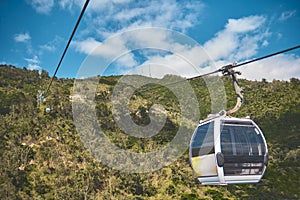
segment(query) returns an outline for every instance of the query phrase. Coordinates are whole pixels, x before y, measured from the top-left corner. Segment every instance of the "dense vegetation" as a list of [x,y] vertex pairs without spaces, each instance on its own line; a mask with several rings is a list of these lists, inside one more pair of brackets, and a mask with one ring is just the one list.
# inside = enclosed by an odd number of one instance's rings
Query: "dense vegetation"
[[[39,72],[2,65],[0,70],[0,199],[7,199],[271,199],[299,199],[300,153],[300,80],[294,78],[287,82],[274,80],[273,82],[240,80],[240,84],[244,87],[246,100],[243,108],[236,116],[242,117],[250,115],[264,131],[270,154],[268,167],[261,183],[255,184],[220,186],[202,186],[196,179],[190,167],[187,152],[171,165],[151,173],[129,174],[112,169],[104,165],[92,156],[82,143],[75,127],[72,114],[71,99],[74,79],[56,79],[45,102],[37,105],[36,98],[39,89],[44,91],[50,80],[46,71]],[[167,112],[167,122],[159,134],[151,138],[137,138],[123,134],[113,120],[110,100],[111,92],[120,78],[118,75],[109,77],[101,77],[95,98],[97,103],[96,110],[100,125],[112,142],[124,149],[136,152],[146,152],[163,146],[171,140],[178,128],[180,108],[179,103],[172,92],[165,88],[160,88],[155,91],[149,91],[142,94],[136,94],[130,101],[130,114],[134,122],[140,125],[145,125],[149,123],[148,109],[154,104],[160,104]],[[211,112],[209,92],[203,79],[197,79],[190,82],[197,96],[202,119]],[[235,96],[231,83],[227,76],[223,79],[226,90],[228,107],[232,107],[235,103]],[[52,107],[49,114],[44,111],[47,106]],[[170,75],[164,79],[173,79]]]

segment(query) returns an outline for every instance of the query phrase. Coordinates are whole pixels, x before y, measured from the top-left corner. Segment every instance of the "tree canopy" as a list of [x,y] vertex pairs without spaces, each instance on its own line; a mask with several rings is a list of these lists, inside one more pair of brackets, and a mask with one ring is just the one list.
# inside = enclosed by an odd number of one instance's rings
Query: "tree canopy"
[[[289,81],[281,81],[275,80],[271,82],[261,81],[240,80],[240,84],[245,90],[245,102],[241,111],[236,114],[237,117],[244,117],[249,115],[262,129],[267,140],[269,151],[269,164],[262,182],[257,184],[233,185],[219,187],[211,186],[203,186],[198,182],[189,165],[188,151],[184,153],[181,157],[171,164],[159,170],[149,173],[134,173],[130,174],[109,168],[93,157],[83,144],[75,126],[72,114],[72,99],[74,79],[55,79],[49,94],[43,103],[37,105],[36,96],[39,90],[44,90],[51,79],[45,70],[40,74],[35,70],[20,69],[13,66],[0,65],[0,192],[0,199],[183,199],[267,199],[271,197],[275,199],[299,199],[300,153],[300,79],[293,78]],[[135,152],[148,152],[154,149],[162,147],[171,141],[179,127],[180,115],[180,105],[174,94],[164,86],[156,90],[133,95],[129,103],[130,116],[135,123],[142,126],[149,123],[149,108],[155,104],[160,104],[167,113],[167,120],[159,134],[149,138],[136,138],[123,133],[114,121],[112,114],[111,95],[114,87],[121,77],[117,76],[99,77],[99,82],[95,96],[97,117],[100,125],[107,137],[115,144],[124,149]],[[211,112],[209,91],[203,78],[189,81],[195,92],[201,113],[200,119],[204,117]],[[231,81],[228,77],[222,77],[226,91],[227,107],[233,107],[236,99]],[[164,80],[171,80],[176,77],[168,76]],[[48,114],[45,110],[49,106],[52,111]],[[88,87],[79,88],[88,91]],[[150,85],[143,88],[154,87]],[[125,89],[130,86],[124,85]]]

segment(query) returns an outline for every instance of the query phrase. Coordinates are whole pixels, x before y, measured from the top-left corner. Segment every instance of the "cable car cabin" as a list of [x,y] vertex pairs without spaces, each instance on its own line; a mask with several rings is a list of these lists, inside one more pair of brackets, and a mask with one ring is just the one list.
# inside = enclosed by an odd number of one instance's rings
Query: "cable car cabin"
[[267,165],[268,157],[267,145],[263,134],[257,125],[250,119],[242,119],[219,115],[199,124],[195,130],[190,143],[190,162],[192,167],[200,182],[204,185],[221,185],[243,183],[256,183],[260,181],[265,171]]

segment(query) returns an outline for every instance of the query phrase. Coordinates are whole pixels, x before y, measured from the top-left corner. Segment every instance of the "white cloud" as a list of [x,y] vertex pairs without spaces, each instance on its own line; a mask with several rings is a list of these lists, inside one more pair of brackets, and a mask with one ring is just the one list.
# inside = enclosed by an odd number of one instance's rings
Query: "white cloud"
[[[159,49],[174,52],[169,54],[144,55],[147,61],[139,64],[148,65],[153,65],[158,64],[171,67],[176,73],[186,77],[190,77],[216,70],[213,61],[218,64],[222,63],[227,64],[227,60],[231,62],[235,61],[244,60],[256,54],[260,46],[266,45],[267,39],[270,34],[268,31],[263,29],[263,25],[266,19],[260,16],[252,16],[238,19],[230,19],[223,30],[219,31],[216,36],[204,44],[204,49],[199,45],[191,44],[193,45],[185,44],[184,39],[180,34],[171,35],[166,31],[160,31],[156,29],[135,29],[133,34],[119,34],[119,36],[108,39],[108,41],[100,42],[93,38],[89,38],[82,41],[77,41],[72,43],[76,50],[82,53],[101,56],[108,59],[112,59],[123,54],[124,52],[128,52],[125,57],[121,57],[118,61],[124,67],[132,67],[139,62],[134,60],[134,56],[130,51],[130,44],[137,48],[154,48],[161,47]],[[160,74],[159,78],[169,71],[160,69],[156,74],[154,70],[152,73],[153,76]],[[212,66],[207,67],[210,63]]]
[[[89,23],[87,24],[88,28],[83,31],[86,37],[91,37],[94,33],[99,35],[98,39],[102,40],[116,33],[136,28],[145,27],[159,27],[168,28],[184,32],[199,22],[200,13],[203,11],[204,5],[201,0],[188,0],[184,1],[168,0],[163,1],[153,0],[149,1],[129,0],[104,0],[100,1],[90,1],[88,8],[86,11],[85,18]],[[58,4],[61,8],[73,11],[75,7],[81,9],[85,2],[84,0],[59,0]],[[47,1],[45,0],[34,0],[37,1]]]
[[39,71],[43,68],[38,64],[40,64],[40,60],[39,60],[38,56],[34,55],[36,56],[34,56],[31,58],[26,58],[24,59],[28,62],[28,66],[27,69],[32,70],[39,70]]
[[268,81],[272,81],[273,79],[282,80],[288,80],[293,77],[296,78],[300,78],[300,57],[292,54],[282,54],[277,56],[246,65],[241,68],[242,73],[242,77],[245,78],[255,80],[260,80],[263,78],[267,79]]
[[[151,54],[147,55],[150,52],[158,47],[163,52],[170,50],[177,52],[180,52],[181,55],[188,53],[190,47],[183,44],[178,43],[171,35],[168,35],[168,31],[165,29],[153,28],[146,28],[144,29],[136,29],[113,36],[102,42],[97,41],[95,38],[89,38],[85,40],[81,41],[74,41],[72,44],[76,51],[89,55],[93,55],[98,56],[107,60],[111,60],[116,59],[117,62],[124,67],[132,67],[138,64],[138,61],[135,60],[133,50],[139,50],[143,55],[149,59],[156,59],[156,57]],[[199,55],[193,57],[189,55],[189,59],[199,58]],[[165,59],[164,56],[160,58]]]
[[216,37],[215,37],[208,41],[204,44],[204,47],[208,53],[214,60],[219,59],[226,57],[230,54],[230,52],[234,51],[237,46],[238,48],[239,43],[238,41],[238,37],[236,37],[236,35],[226,31],[222,31],[218,33],[217,33]]
[[279,40],[283,37],[282,33],[278,33],[276,34],[277,40]]
[[60,7],[64,9],[68,9],[71,10],[72,9],[74,5],[74,1],[66,0],[61,0],[58,2]]
[[76,41],[72,44],[75,48],[78,51],[86,54],[103,56],[104,57],[108,58],[112,58],[116,55],[120,55],[122,52],[127,51],[122,40],[120,40],[120,38],[113,40],[108,40],[112,42],[107,43],[106,41],[102,42],[97,41],[95,38],[87,38],[86,40],[80,41]]
[[[167,55],[163,57],[155,57],[149,59],[148,63],[160,63],[164,65],[170,66],[182,76],[190,77],[214,71],[222,66],[229,64],[235,61],[243,62],[252,59],[262,47],[268,46],[268,40],[271,35],[269,28],[265,24],[267,18],[260,16],[252,16],[233,20],[235,19],[230,19],[223,30],[219,31],[212,39],[206,42],[203,46],[210,58],[205,55],[201,55],[201,49],[196,49],[201,47],[188,48],[181,46],[181,55],[186,58],[197,66],[209,66],[195,70],[185,62],[183,60],[176,58],[176,55]],[[292,77],[300,78],[300,57],[295,55],[283,54],[278,56],[259,61],[252,64],[246,65],[239,69],[243,72],[243,78],[258,80],[265,78],[270,81],[274,79],[284,80],[288,80]],[[172,45],[176,46],[173,42]]]
[[267,18],[260,16],[251,16],[238,19],[229,19],[224,29],[218,32],[215,37],[205,43],[204,47],[207,52],[213,60],[224,59],[234,59],[238,60],[249,57],[255,55],[257,50],[259,47],[259,43],[266,42],[266,38],[270,35],[269,34],[268,30],[263,30],[264,26],[263,25]]
[[43,50],[50,51],[50,52],[54,52],[56,49],[57,48],[53,45],[47,44],[42,45],[38,46]]
[[30,37],[29,33],[19,33],[21,34],[17,34],[14,36],[14,40],[17,42],[26,42],[30,40],[31,39],[31,35]]
[[[76,41],[72,44],[76,51],[90,55],[97,56],[99,60],[103,59],[107,61],[116,62],[118,66],[116,73],[131,70],[139,65],[148,65],[146,64],[167,66],[173,69],[173,71],[184,76],[190,76],[198,72],[194,66],[198,66],[209,59],[201,47],[196,45],[195,41],[180,33],[171,31],[166,29],[154,28],[145,28],[143,29],[137,29],[118,34],[102,42],[97,41],[95,38],[91,38],[81,41]],[[156,76],[154,70],[152,75],[156,77],[164,76],[168,72],[164,70],[160,70],[156,73],[161,75]],[[146,59],[135,58],[136,52],[134,51],[139,51],[138,54]],[[183,41],[187,41],[189,43],[184,43]]]
[[[161,56],[157,56],[151,57],[144,63],[142,64],[145,66],[149,65],[151,68],[151,75],[152,77],[161,78],[165,75],[168,74],[173,74],[184,77],[192,77],[196,75],[202,74],[203,70],[202,70],[196,66],[193,65],[193,61],[182,55],[175,54],[171,54],[163,57]],[[196,57],[199,55],[195,54],[194,56]],[[185,52],[182,52],[183,54],[188,52],[189,51]],[[146,75],[148,75],[146,70]]]
[[[265,24],[267,18],[260,16],[251,16],[238,19],[230,19],[223,30],[219,31],[215,36],[215,37],[205,43],[204,47],[207,52],[214,62],[216,66],[220,67],[232,63],[236,61],[241,62],[252,59],[258,52],[260,48],[268,46],[269,42],[268,41],[271,35],[268,28]],[[300,57],[293,55],[287,55],[283,54],[278,56],[243,66],[239,69],[242,71],[242,77],[247,79],[258,80],[265,78],[270,81],[274,79],[288,80],[292,77],[300,78]]]
[[124,54],[116,60],[119,64],[121,64],[122,67],[130,67],[134,66],[138,64],[137,62],[134,58],[134,55],[130,52],[128,52]]
[[53,40],[51,40],[44,44],[39,46],[40,50],[39,54],[42,54],[44,50],[45,51],[53,52],[57,49],[57,45],[58,46],[63,42],[63,38],[59,36],[56,35]]
[[40,62],[37,56],[36,55],[32,58],[25,58],[25,60],[29,63],[36,64],[40,63]]
[[[158,27],[169,28],[175,30],[184,31],[193,26],[199,22],[198,18],[204,6],[199,0],[195,1],[190,0],[184,1],[177,1],[173,0],[159,1],[155,0],[149,1],[123,0],[106,0],[102,1],[91,1],[88,8],[86,17],[88,22],[88,35],[97,33],[99,35],[99,39],[104,39],[116,33],[136,28],[145,27]],[[72,4],[72,7],[75,3],[77,6],[82,7],[82,2],[77,1]]]
[[31,5],[36,12],[43,14],[49,14],[54,6],[54,0],[27,0],[27,3]]
[[126,46],[125,42],[122,37],[115,37],[114,39],[108,40],[103,41],[105,42],[100,42],[93,38],[89,38],[85,40],[81,41],[77,41],[73,42],[72,46],[74,46],[76,51],[89,55],[98,56],[99,58],[100,59],[109,60],[113,62],[113,59],[119,59],[116,61],[124,67],[128,67],[136,64],[136,60],[135,62],[133,55],[130,52],[130,51]]
[[20,48],[19,48],[15,51],[20,52],[21,52],[25,53],[26,51],[26,54],[31,56],[32,55],[34,54],[35,50],[32,45],[31,40],[31,35],[30,37],[29,33],[21,33],[19,34],[15,34],[14,37],[15,42],[22,43],[24,43],[25,47],[24,49]]
[[231,56],[227,56],[229,57],[229,59],[236,61],[240,60],[247,59],[257,54],[258,50],[262,47],[265,47],[267,44],[267,38],[272,34],[267,30],[262,30],[256,33],[243,36],[239,39],[239,42],[238,47],[235,48],[235,50]]
[[234,33],[242,33],[246,32],[253,31],[260,27],[266,20],[264,17],[260,16],[248,16],[250,17],[246,17],[238,19],[229,19],[228,22],[225,27],[226,31]]
[[[182,3],[171,0],[161,2],[155,1],[144,1],[136,2],[132,0],[118,1],[113,2],[108,1],[97,1],[91,2],[88,18],[89,24],[86,30],[85,36],[91,36],[87,39],[73,42],[73,47],[79,52],[86,54],[100,55],[109,59],[128,51],[126,55],[121,56],[117,61],[120,65],[119,71],[128,70],[133,66],[139,64],[143,66],[151,66],[151,75],[154,77],[160,77],[165,74],[170,72],[169,66],[176,74],[187,77],[190,77],[216,70],[216,68],[237,61],[241,62],[253,58],[261,48],[269,45],[269,40],[272,33],[270,32],[266,22],[267,18],[263,16],[254,15],[237,19],[229,19],[223,30],[216,33],[215,36],[203,44],[203,46],[208,55],[208,57],[199,46],[189,46],[173,40],[173,38],[160,32],[141,32],[142,34],[134,34],[134,42],[155,47],[159,45],[163,49],[171,49],[178,54],[154,55],[144,55],[147,59],[144,63],[140,63],[129,50],[128,42],[131,38],[121,37],[112,43],[107,43],[102,40],[116,33],[120,33],[131,29],[145,27],[162,27],[180,31],[182,32],[198,23],[199,10],[203,9],[203,5],[199,2],[193,7],[193,2],[189,1]],[[284,56],[280,59],[273,62],[262,61],[258,63],[258,67],[250,69],[250,65],[242,69],[244,76],[249,79],[256,79],[267,78],[268,80],[277,79],[288,79],[293,76],[300,77],[299,72],[295,66],[299,65],[299,58]],[[290,63],[290,68],[286,73],[282,73],[282,65]],[[201,66],[206,68],[194,68],[191,63],[198,67]],[[99,37],[94,37],[96,32]],[[149,73],[144,68],[143,72]],[[97,50],[93,51],[96,46]],[[285,16],[289,16],[286,12]]]
[[32,70],[39,70],[39,72],[42,68],[42,67],[36,64],[28,64],[28,65],[27,69]]
[[[166,49],[175,49],[177,52],[181,50],[186,52],[184,45],[169,40],[173,39],[160,32],[154,32],[150,30],[139,35],[134,33],[134,38],[126,38],[120,37],[113,42],[107,43],[105,39],[118,33],[120,34],[125,31],[141,28],[150,27],[160,27],[184,32],[199,22],[199,16],[205,5],[200,0],[194,1],[195,0],[180,1],[172,0],[160,1],[156,0],[148,1],[126,0],[105,0],[101,1],[91,1],[87,10],[85,18],[88,22],[84,31],[80,32],[80,37],[85,39],[71,42],[76,51],[86,54],[99,55],[108,59],[113,59],[116,55],[120,56],[116,62],[120,65],[120,71],[123,64],[124,69],[139,64],[139,60],[135,60],[135,56],[130,50],[130,45],[127,41],[135,41],[135,46],[138,47],[140,43],[144,47],[148,45],[150,48],[154,46],[159,46]],[[81,8],[84,2],[81,0],[69,1],[61,0],[59,5],[63,8],[70,8],[76,6]],[[127,52],[125,56],[121,54]]]
[[295,16],[297,11],[295,10],[291,10],[293,11],[286,11],[282,13],[281,14],[279,18],[279,21],[283,22],[284,21],[294,16]]
[[262,44],[263,47],[265,47],[269,45],[269,42],[266,40],[264,40]]
[[[266,47],[269,43],[268,40],[271,35],[268,28],[265,24],[267,18],[260,16],[251,16],[238,19],[230,19],[223,30],[218,32],[215,37],[205,43],[204,47],[208,54],[210,55],[216,66],[220,67],[232,63],[236,61],[240,62],[244,62],[253,58],[262,47]],[[242,73],[242,77],[247,79],[258,80],[265,78],[270,81],[274,79],[284,80],[288,80],[292,77],[300,78],[300,60],[299,56],[287,54],[283,54],[278,56],[259,61],[252,64],[245,65],[239,69]]]
[[130,9],[124,10],[122,11],[113,16],[113,19],[117,21],[126,20],[133,20],[134,18],[139,16],[143,14],[145,10],[145,8],[135,8],[128,10]]
[[[80,8],[80,10],[83,6],[85,2],[85,0],[58,0],[58,4],[61,8],[66,9],[70,10],[68,11],[73,11],[75,7],[76,8]],[[91,1],[89,4],[89,8],[91,3]]]

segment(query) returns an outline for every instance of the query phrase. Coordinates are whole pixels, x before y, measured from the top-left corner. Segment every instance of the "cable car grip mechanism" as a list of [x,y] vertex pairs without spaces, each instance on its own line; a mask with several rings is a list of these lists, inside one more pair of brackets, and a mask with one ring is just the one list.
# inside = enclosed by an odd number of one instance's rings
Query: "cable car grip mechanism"
[[243,92],[242,87],[241,89],[238,83],[237,76],[242,74],[238,71],[234,71],[232,68],[237,65],[236,61],[235,63],[227,65],[221,68],[220,70],[224,76],[230,76],[233,82],[235,90],[237,97],[237,102],[235,106],[235,107],[225,113],[227,114],[225,115],[229,116],[234,113],[238,111],[241,107],[243,103],[244,100],[243,96]]

